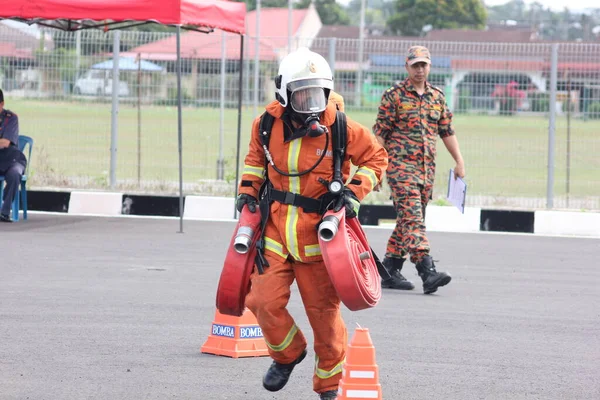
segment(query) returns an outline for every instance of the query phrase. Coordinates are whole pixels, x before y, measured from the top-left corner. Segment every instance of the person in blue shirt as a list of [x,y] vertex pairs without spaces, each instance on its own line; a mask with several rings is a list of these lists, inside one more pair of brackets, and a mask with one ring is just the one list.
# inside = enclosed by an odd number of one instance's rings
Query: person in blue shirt
[[0,222],[12,222],[10,215],[11,206],[16,194],[27,163],[26,157],[18,148],[19,127],[17,115],[10,111],[4,108],[4,96],[2,90],[0,90],[0,176],[4,176],[6,184],[0,210]]

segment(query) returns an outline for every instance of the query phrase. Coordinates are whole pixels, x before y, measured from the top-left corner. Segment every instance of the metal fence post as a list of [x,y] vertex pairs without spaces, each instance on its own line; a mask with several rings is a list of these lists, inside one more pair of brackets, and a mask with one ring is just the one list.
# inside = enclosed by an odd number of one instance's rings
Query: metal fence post
[[118,113],[119,91],[119,85],[120,81],[119,76],[119,65],[120,33],[119,29],[118,30],[113,31],[113,66],[112,89],[112,101],[111,124],[111,136],[110,159],[110,188],[114,190],[116,183],[117,148],[118,136]]
[[333,76],[335,76],[335,66],[336,42],[336,38],[331,38],[327,41],[329,42],[328,51],[328,58],[329,63],[332,73]]
[[361,0],[360,23],[359,33],[358,54],[358,64],[355,92],[356,97],[354,102],[355,106],[360,107],[362,106],[362,100],[363,74],[364,43],[365,39],[365,22],[366,0]]
[[550,93],[549,106],[549,124],[548,147],[548,159],[547,182],[547,192],[546,207],[550,209],[553,208],[554,202],[553,195],[555,160],[556,121],[556,110],[557,88],[558,60],[558,43],[553,43],[551,49]]
[[260,79],[259,75],[260,71],[260,60],[259,56],[260,52],[260,31],[261,9],[261,0],[257,0],[255,12],[256,12],[256,25],[255,48],[254,71],[254,89],[253,106],[254,112],[253,117],[257,116],[258,114],[259,93]]

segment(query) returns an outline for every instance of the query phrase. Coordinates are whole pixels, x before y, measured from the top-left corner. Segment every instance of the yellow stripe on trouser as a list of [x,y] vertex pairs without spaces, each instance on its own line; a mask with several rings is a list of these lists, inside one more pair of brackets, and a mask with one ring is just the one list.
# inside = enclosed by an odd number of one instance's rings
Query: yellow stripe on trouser
[[283,341],[278,345],[274,345],[265,340],[266,343],[269,348],[274,351],[280,352],[286,349],[291,343],[294,337],[298,331],[298,327],[294,324],[291,328],[290,330]]
[[313,245],[309,245],[305,246],[304,250],[307,257],[313,256],[317,256],[322,254],[320,248],[321,247],[317,244]]
[[273,239],[268,237],[265,237],[265,250],[268,250],[276,254],[281,257],[285,260],[287,258],[288,254],[289,253],[284,252],[283,245],[279,243]]
[[343,360],[336,365],[332,369],[328,371],[323,369],[318,368],[319,359],[317,355],[315,358],[315,374],[318,378],[322,379],[326,379],[330,378],[335,375],[341,373],[342,371]]

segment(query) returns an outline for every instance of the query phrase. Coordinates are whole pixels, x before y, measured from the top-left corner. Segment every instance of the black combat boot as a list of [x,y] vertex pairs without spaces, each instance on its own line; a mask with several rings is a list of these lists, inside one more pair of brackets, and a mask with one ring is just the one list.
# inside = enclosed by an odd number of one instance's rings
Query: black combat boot
[[307,351],[303,350],[301,354],[296,360],[289,364],[282,364],[274,361],[268,370],[263,379],[263,384],[264,388],[268,390],[273,392],[281,390],[287,383],[292,372],[295,366],[301,362],[307,355]]
[[328,391],[320,393],[320,400],[336,400],[338,392],[334,390],[329,390],[331,391]]
[[432,259],[429,255],[425,255],[421,261],[416,264],[417,271],[423,282],[423,286],[424,294],[431,294],[437,291],[438,287],[444,286],[448,284],[451,280],[451,276],[444,272],[436,272],[435,265]]
[[414,289],[413,283],[407,280],[401,273],[401,271],[405,258],[389,258],[387,257],[383,260],[383,264],[388,271],[391,277],[385,280],[382,280],[382,288],[387,288],[403,290],[410,290]]

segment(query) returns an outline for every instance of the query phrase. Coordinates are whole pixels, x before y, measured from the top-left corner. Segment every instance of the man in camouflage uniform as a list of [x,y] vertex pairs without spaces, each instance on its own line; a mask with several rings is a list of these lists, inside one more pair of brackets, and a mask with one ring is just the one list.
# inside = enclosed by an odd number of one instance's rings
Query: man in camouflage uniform
[[386,174],[397,216],[396,227],[388,242],[384,262],[392,277],[382,282],[384,288],[411,290],[415,286],[400,273],[406,256],[409,255],[423,282],[423,289],[425,294],[435,293],[440,286],[448,284],[452,278],[446,273],[436,271],[435,265],[429,253],[430,247],[425,230],[425,209],[431,197],[435,175],[436,141],[439,134],[447,149],[456,162],[455,175],[462,178],[465,174],[464,164],[457,140],[452,127],[452,115],[447,106],[443,92],[426,81],[430,71],[431,59],[428,49],[422,46],[414,46],[409,49],[406,59],[407,80],[393,86],[383,94],[376,122],[373,128],[375,135],[389,153],[389,162]]

